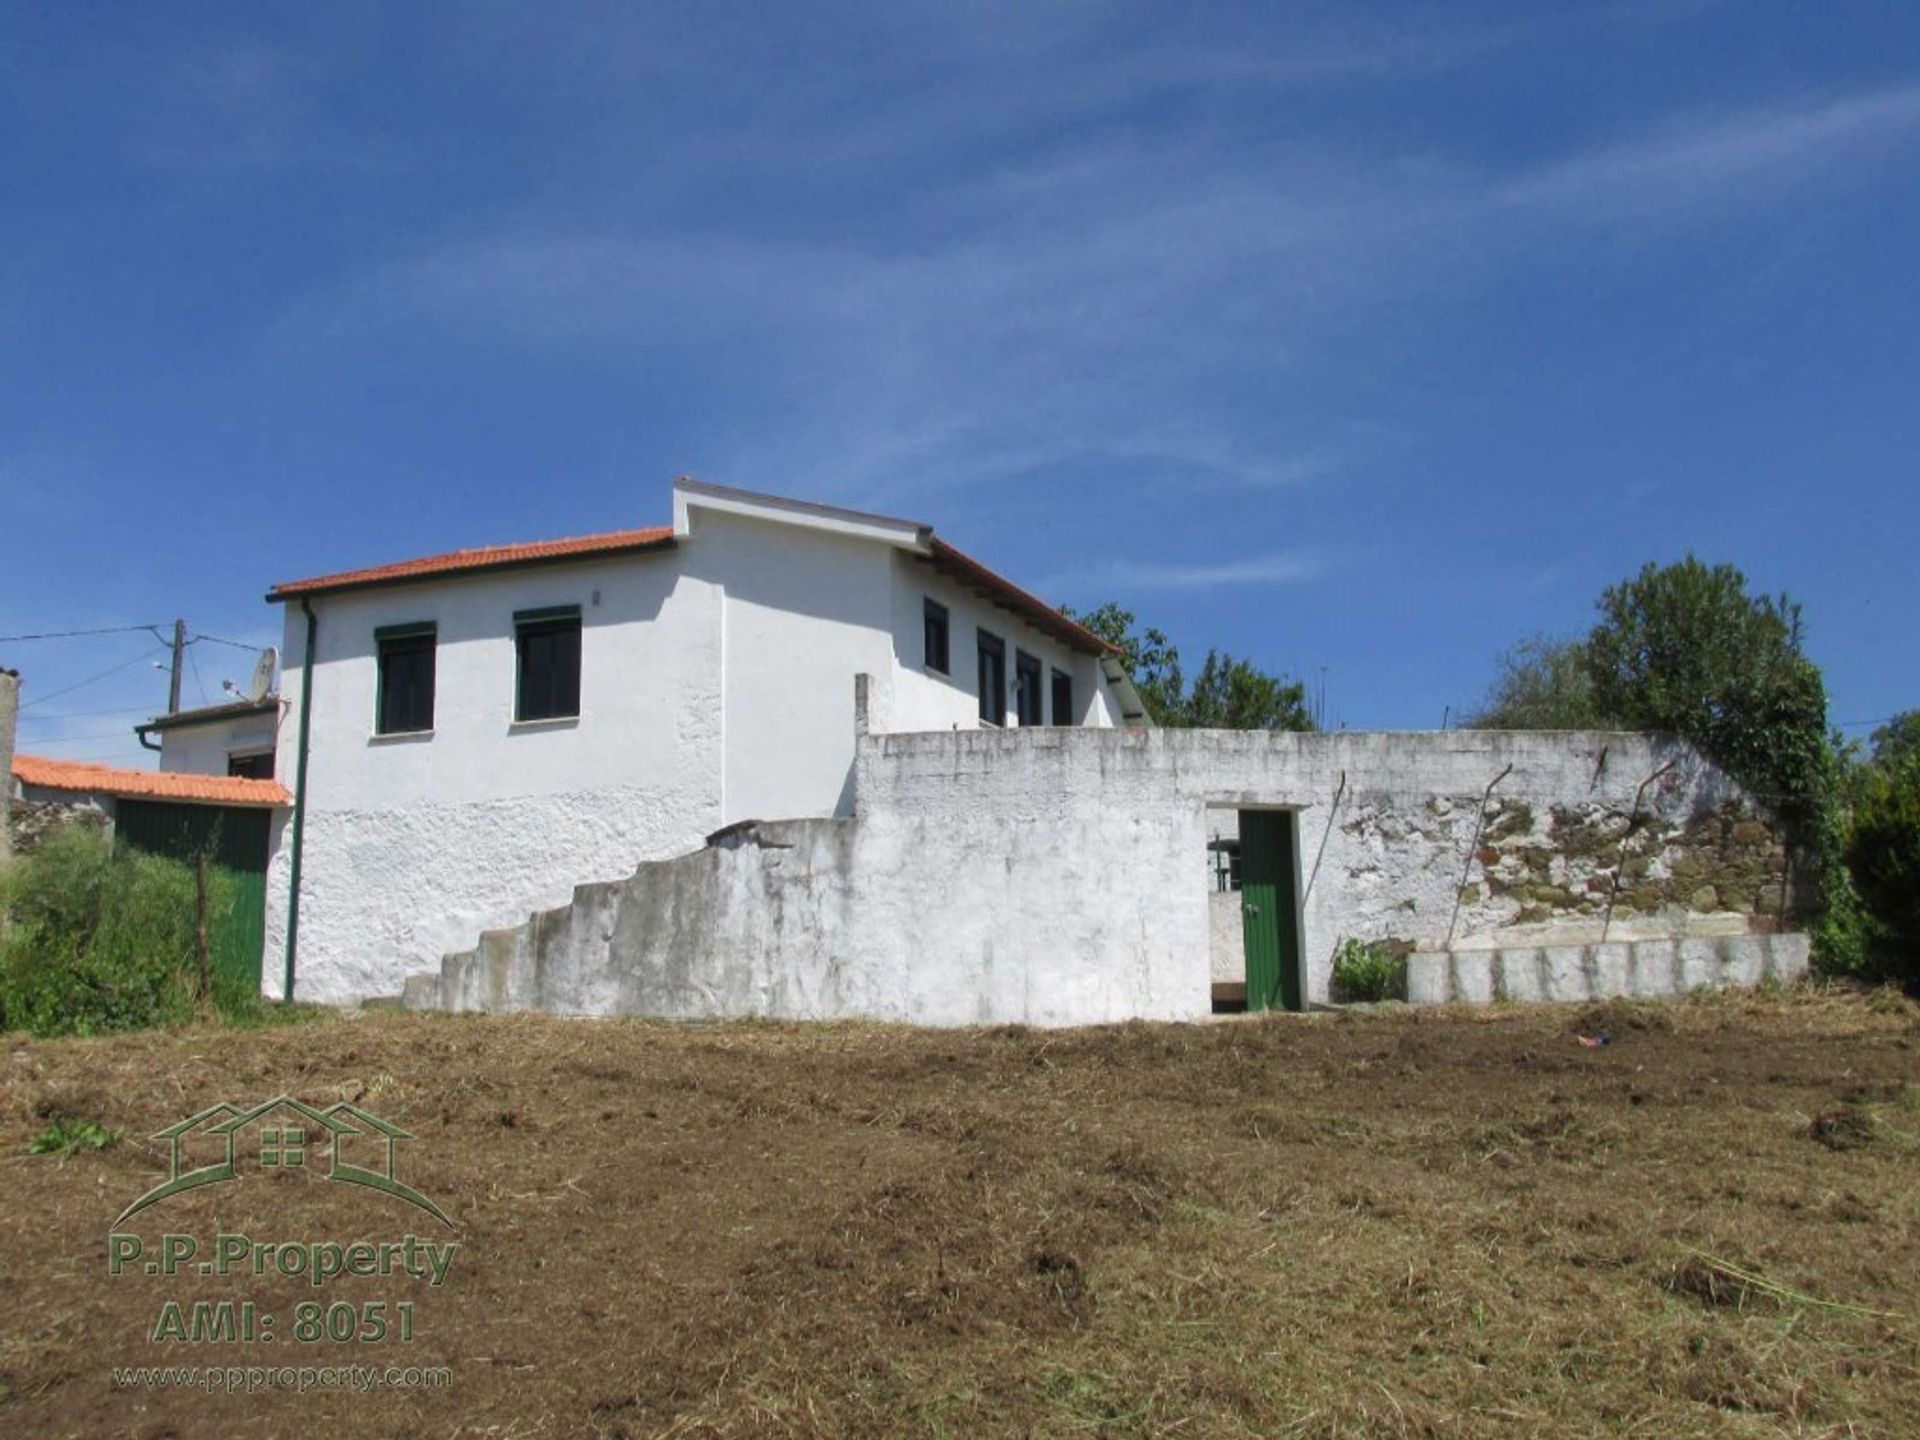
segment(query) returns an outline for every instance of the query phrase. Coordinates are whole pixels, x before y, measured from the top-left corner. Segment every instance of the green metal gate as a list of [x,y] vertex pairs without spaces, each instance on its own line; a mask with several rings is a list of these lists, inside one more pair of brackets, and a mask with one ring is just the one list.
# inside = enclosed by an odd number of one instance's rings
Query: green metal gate
[[115,809],[115,839],[132,848],[193,863],[202,852],[226,873],[230,898],[224,912],[210,916],[209,938],[213,964],[218,978],[257,995],[260,988],[265,932],[265,894],[271,812],[263,808],[217,806],[121,799]]
[[1305,1008],[1300,966],[1294,814],[1287,811],[1240,811],[1239,815],[1241,891],[1246,972],[1246,1008],[1250,1011],[1276,1008],[1297,1011]]

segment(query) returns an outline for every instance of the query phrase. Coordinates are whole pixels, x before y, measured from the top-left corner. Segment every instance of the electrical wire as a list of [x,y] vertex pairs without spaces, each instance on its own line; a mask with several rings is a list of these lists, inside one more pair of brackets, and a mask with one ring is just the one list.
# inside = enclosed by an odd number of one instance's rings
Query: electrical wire
[[11,643],[60,639],[146,631],[155,633],[157,638],[162,626],[155,625],[136,625],[0,636],[0,643]]
[[256,644],[245,643],[207,634],[198,634],[188,639],[187,644],[191,645],[199,641],[204,640],[256,653],[267,647]]
[[41,723],[81,718],[92,718],[111,715],[153,715],[153,709],[149,706],[127,706],[79,712],[52,712],[22,717],[22,723],[36,722]]
[[[151,658],[156,653],[152,647],[127,660],[88,678],[38,697],[19,706],[22,713],[50,700],[93,684]],[[168,647],[157,647],[163,654]]]

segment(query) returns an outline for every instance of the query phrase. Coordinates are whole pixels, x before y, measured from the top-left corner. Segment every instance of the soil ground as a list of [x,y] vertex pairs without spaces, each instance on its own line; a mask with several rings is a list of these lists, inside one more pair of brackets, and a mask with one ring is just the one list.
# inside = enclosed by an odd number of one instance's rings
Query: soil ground
[[[1920,1013],[1905,999],[1805,991],[1652,1005],[1324,1015],[1056,1032],[363,1015],[265,1031],[197,1030],[71,1042],[8,1038],[0,1111],[0,1433],[23,1436],[374,1435],[423,1436],[1914,1436],[1920,1421]],[[164,1146],[142,1138],[216,1100],[252,1103],[284,1092],[320,1106],[345,1098],[407,1129],[397,1173],[448,1210],[457,1231],[388,1196],[322,1180],[318,1169],[262,1171],[167,1199],[120,1227],[156,1246],[162,1231],[263,1241],[458,1240],[445,1285],[410,1279],[108,1275],[108,1235],[121,1208],[166,1175]],[[113,1366],[324,1367],[448,1367],[444,1387],[232,1394],[114,1383]],[[164,1301],[253,1299],[278,1325],[273,1344],[152,1342]],[[414,1301],[414,1339],[338,1344],[292,1338],[294,1305]],[[109,1149],[28,1155],[47,1126],[80,1119],[126,1133]]]

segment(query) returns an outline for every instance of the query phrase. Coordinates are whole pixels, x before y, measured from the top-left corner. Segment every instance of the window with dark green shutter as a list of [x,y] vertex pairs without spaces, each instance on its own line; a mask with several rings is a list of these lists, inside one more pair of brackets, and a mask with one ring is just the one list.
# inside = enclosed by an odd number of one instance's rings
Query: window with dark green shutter
[[946,607],[929,598],[923,601],[923,662],[926,669],[943,674],[950,673],[949,614]]
[[1044,724],[1042,681],[1042,669],[1039,659],[1022,651],[1016,651],[1016,713],[1020,726],[1039,726]]
[[978,686],[978,701],[980,720],[997,726],[1004,725],[1006,720],[1006,674],[1004,641],[981,629],[977,634]]
[[378,689],[375,734],[384,735],[428,732],[433,728],[437,631],[431,623],[386,627],[375,630],[378,661]]
[[581,625],[579,606],[568,606],[516,613],[515,619],[518,665],[515,720],[519,722],[578,717],[580,711]]
[[1051,723],[1055,726],[1070,726],[1078,724],[1074,709],[1072,677],[1067,673],[1056,669],[1051,672]]

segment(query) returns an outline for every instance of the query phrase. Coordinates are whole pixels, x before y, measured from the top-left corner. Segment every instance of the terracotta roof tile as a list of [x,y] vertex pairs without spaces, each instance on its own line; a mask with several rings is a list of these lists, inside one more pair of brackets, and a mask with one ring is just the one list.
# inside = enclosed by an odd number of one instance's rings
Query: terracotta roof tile
[[672,527],[652,527],[527,543],[459,550],[411,560],[275,584],[266,598],[276,601],[334,591],[404,582],[466,572],[550,562],[588,556],[666,548],[674,543]]
[[125,769],[103,765],[16,754],[12,763],[12,775],[23,784],[71,791],[101,793],[118,797],[246,806],[290,806],[292,797],[278,781],[235,777]]

